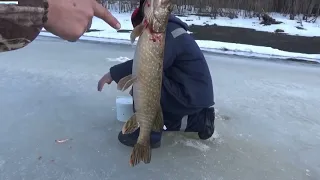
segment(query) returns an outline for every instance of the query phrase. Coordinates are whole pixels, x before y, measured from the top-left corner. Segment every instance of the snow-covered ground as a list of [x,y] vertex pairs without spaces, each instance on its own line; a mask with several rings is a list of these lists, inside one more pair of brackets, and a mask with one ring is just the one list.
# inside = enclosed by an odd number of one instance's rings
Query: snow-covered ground
[[17,1],[0,1],[0,4],[17,4]]
[[[274,32],[275,30],[280,29],[284,30],[284,32],[291,35],[306,36],[320,36],[320,19],[315,23],[308,23],[302,21],[302,26],[300,22],[301,18],[297,18],[294,20],[290,20],[288,15],[282,15],[278,13],[269,13],[269,15],[278,21],[284,22],[281,24],[276,24],[268,26],[265,26],[259,23],[262,21],[257,18],[247,18],[241,17],[233,19],[226,17],[218,17],[215,19],[208,17],[200,17],[193,15],[186,17],[178,17],[191,26],[193,24],[196,25],[207,25],[205,24],[211,25],[216,24],[220,26],[241,27],[254,29],[258,31]],[[297,26],[300,27],[303,27],[305,30],[298,29]]]
[[[216,24],[220,26],[226,26],[250,28],[260,31],[274,32],[277,29],[282,29],[286,34],[301,36],[320,36],[320,19],[315,23],[302,22],[303,28],[305,29],[298,29],[297,26],[301,27],[301,23],[299,23],[299,19],[293,20],[289,20],[290,17],[275,13],[270,13],[270,15],[278,21],[284,22],[282,24],[267,26],[261,25],[258,18],[242,18],[230,19],[226,17],[219,17],[216,19],[212,19],[209,17],[201,17],[193,15],[185,17],[178,17],[189,25],[195,24],[196,25]],[[244,56],[286,59],[290,58],[307,60],[310,61],[320,62],[320,54],[307,54],[288,52],[268,47],[248,45],[234,43],[230,43],[214,41],[196,40],[201,49],[205,51],[209,51],[217,53],[240,55]],[[119,33],[108,25],[103,21],[97,18],[93,18],[92,29],[103,30],[96,32],[87,32],[81,39],[99,41],[104,41],[118,43],[130,44],[129,38],[130,34],[128,33]],[[132,25],[130,20],[131,14],[129,13],[121,13],[113,12],[113,14],[120,22],[122,26],[122,29],[128,30],[132,30]],[[41,35],[48,36],[55,36],[47,32],[41,32]]]

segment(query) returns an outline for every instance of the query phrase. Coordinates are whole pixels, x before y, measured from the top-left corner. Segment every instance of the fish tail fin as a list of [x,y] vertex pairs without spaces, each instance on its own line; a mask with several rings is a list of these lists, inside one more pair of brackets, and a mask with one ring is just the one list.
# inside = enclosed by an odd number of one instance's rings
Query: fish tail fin
[[151,151],[150,142],[149,142],[145,144],[147,145],[143,145],[138,143],[135,145],[131,154],[130,161],[130,166],[134,167],[136,165],[142,161],[146,164],[150,163],[151,161]]
[[161,132],[163,129],[164,123],[163,119],[163,115],[161,106],[159,106],[159,109],[155,117],[155,119],[153,125],[152,130],[156,132]]
[[125,134],[133,133],[133,132],[139,128],[138,122],[137,122],[136,118],[136,114],[133,114],[129,120],[125,123],[122,129],[122,133]]

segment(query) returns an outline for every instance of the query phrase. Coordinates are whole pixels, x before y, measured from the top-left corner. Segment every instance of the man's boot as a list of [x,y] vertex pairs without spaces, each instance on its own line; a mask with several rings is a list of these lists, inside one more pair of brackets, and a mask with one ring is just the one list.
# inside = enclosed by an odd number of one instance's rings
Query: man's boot
[[204,109],[205,113],[204,126],[203,131],[198,132],[199,138],[203,140],[209,139],[213,134],[215,129],[214,120],[215,122],[215,109],[212,107]]
[[[133,147],[137,142],[138,136],[139,136],[140,128],[130,134],[122,134],[122,132],[120,131],[118,136],[118,140],[123,144],[127,146]],[[159,148],[161,145],[161,140],[162,132],[151,132],[150,141],[151,148]]]
[[204,140],[208,139],[213,135],[215,128],[214,122],[215,120],[215,111],[214,107],[209,107],[211,108],[205,108],[203,109],[199,112],[195,114],[191,115],[188,116],[188,122],[187,127],[185,131],[188,132],[198,132],[198,135],[200,139]]

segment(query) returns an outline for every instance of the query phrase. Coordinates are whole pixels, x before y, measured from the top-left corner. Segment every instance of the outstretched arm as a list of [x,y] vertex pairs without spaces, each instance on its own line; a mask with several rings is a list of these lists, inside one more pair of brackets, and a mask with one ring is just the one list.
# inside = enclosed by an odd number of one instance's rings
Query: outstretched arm
[[132,74],[132,70],[133,60],[129,60],[123,63],[121,63],[110,68],[110,74],[113,80],[117,83],[124,77],[129,75]]

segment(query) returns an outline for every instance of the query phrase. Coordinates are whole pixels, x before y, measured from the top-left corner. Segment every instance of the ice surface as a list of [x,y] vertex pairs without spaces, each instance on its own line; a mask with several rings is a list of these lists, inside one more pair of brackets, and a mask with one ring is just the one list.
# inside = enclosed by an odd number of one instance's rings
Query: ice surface
[[[116,113],[113,109],[116,97],[125,94],[116,90],[116,84],[106,85],[101,93],[96,88],[99,80],[110,68],[119,62],[107,61],[105,58],[132,57],[135,50],[128,46],[81,42],[71,43],[55,39],[39,38],[24,49],[10,53],[0,53],[0,116],[1,120],[0,133],[0,180],[22,180],[64,179],[72,180],[135,179],[219,179],[234,180],[238,179],[253,180],[316,180],[320,179],[319,159],[320,139],[319,129],[320,81],[319,67],[303,64],[265,61],[253,59],[205,54],[211,71],[215,90],[216,126],[216,133],[212,139],[205,141],[200,141],[195,133],[171,132],[164,133],[161,149],[152,150],[152,161],[149,165],[141,164],[134,168],[129,167],[128,162],[132,149],[122,145],[117,141],[117,136],[123,124],[116,120]],[[54,139],[70,138],[74,139],[63,144],[55,144]]]

